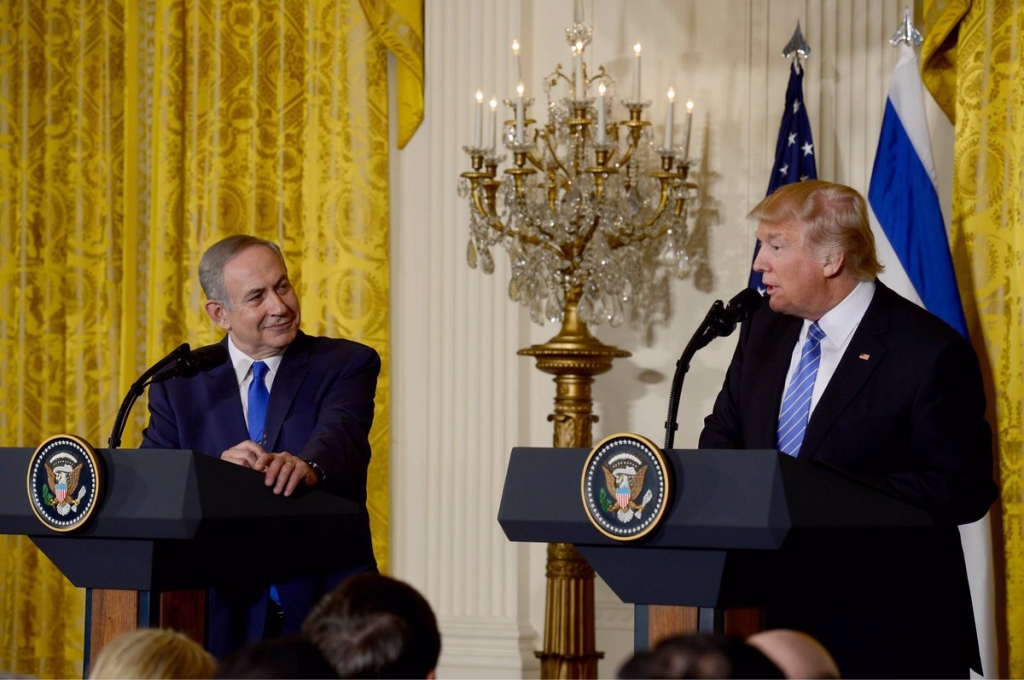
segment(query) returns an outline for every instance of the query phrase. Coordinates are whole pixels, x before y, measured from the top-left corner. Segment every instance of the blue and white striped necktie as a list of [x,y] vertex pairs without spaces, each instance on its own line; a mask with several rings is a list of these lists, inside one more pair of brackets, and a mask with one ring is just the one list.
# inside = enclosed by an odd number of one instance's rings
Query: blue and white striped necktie
[[821,358],[820,343],[826,334],[815,321],[809,328],[807,339],[804,344],[797,367],[786,391],[780,415],[777,436],[777,446],[779,450],[794,457],[798,456],[809,418],[811,399]]

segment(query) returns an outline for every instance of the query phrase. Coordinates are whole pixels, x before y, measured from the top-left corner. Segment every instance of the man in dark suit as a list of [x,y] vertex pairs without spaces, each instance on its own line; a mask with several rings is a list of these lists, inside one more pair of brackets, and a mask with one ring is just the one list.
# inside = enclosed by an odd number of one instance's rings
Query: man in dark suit
[[244,643],[284,632],[297,632],[316,601],[350,574],[376,570],[366,507],[367,470],[371,454],[368,437],[373,418],[376,383],[381,364],[377,351],[353,341],[307,336],[300,329],[299,302],[278,245],[251,236],[235,235],[218,242],[204,254],[199,269],[208,315],[227,334],[223,341],[231,361],[187,381],[168,381],[154,385],[149,395],[150,421],[143,434],[143,448],[191,449],[262,473],[269,493],[291,495],[300,487],[314,487],[352,500],[362,508],[354,531],[341,551],[333,551],[329,560],[319,557],[319,547],[310,546],[310,572],[282,583],[211,588],[208,604],[208,649],[220,658]]
[[756,312],[744,327],[722,389],[700,437],[701,448],[776,449],[809,463],[829,465],[934,514],[937,525],[926,540],[898,554],[890,552],[863,557],[864,570],[844,580],[815,571],[813,554],[794,567],[766,605],[767,626],[798,628],[818,638],[833,652],[845,677],[966,677],[979,660],[966,571],[956,525],[981,519],[997,495],[992,476],[991,433],[985,418],[985,399],[977,357],[969,343],[948,325],[874,280],[880,270],[863,197],[851,188],[814,180],[783,186],[755,207],[748,216],[759,221],[760,250],[753,268],[762,273],[770,304]]

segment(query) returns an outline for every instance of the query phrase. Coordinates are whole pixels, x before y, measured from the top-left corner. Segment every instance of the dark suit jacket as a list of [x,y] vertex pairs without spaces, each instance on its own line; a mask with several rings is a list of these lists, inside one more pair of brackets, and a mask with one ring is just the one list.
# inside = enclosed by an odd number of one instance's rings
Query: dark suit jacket
[[[834,466],[934,514],[938,525],[928,549],[899,557],[899,570],[880,566],[880,573],[891,573],[900,586],[880,580],[869,587],[847,588],[843,583],[833,586],[830,593],[805,593],[804,610],[814,609],[819,620],[803,625],[844,658],[839,662],[845,677],[880,675],[892,677],[967,675],[967,663],[977,664],[978,653],[965,566],[956,525],[981,519],[997,495],[992,476],[991,431],[985,419],[985,399],[977,357],[969,343],[948,325],[878,282],[873,300],[812,414],[799,455],[800,460]],[[803,320],[773,312],[766,304],[745,324],[721,392],[700,436],[700,448],[776,448],[776,431],[786,375]],[[851,634],[851,626],[869,626],[875,631],[864,639]],[[876,621],[886,618],[895,632],[884,634]],[[854,610],[868,606],[880,605],[877,616]],[[864,594],[877,593],[879,602],[867,602]],[[929,660],[922,659],[923,645],[929,649]],[[775,609],[798,609],[780,602]],[[916,569],[907,569],[907,559],[916,563]],[[845,589],[848,601],[838,606]],[[800,613],[809,621],[814,617],[806,611]],[[895,578],[897,573],[919,578]],[[893,598],[905,600],[904,608]]]
[[[266,421],[267,451],[291,453],[304,460],[315,462],[324,472],[323,490],[348,498],[363,507],[355,534],[348,539],[343,551],[332,551],[329,569],[316,569],[323,556],[315,546],[310,551],[310,574],[277,585],[289,632],[298,629],[315,602],[348,574],[375,568],[366,503],[367,470],[371,455],[368,437],[373,418],[376,383],[381,365],[379,355],[371,348],[352,341],[308,336],[301,332],[285,352],[273,384]],[[188,380],[173,380],[154,385],[149,394],[150,421],[143,434],[142,448],[190,449],[215,457],[249,437],[234,368],[229,362]],[[247,641],[260,638],[267,609],[266,588],[227,587],[211,589],[207,647],[220,657]]]

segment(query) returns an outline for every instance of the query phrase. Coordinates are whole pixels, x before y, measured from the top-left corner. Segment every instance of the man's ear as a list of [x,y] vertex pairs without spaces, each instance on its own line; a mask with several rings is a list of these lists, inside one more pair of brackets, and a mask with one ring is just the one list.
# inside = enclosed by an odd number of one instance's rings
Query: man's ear
[[230,323],[227,317],[226,310],[221,302],[213,300],[208,300],[205,304],[205,310],[212,321],[222,329],[226,331],[230,331]]
[[845,255],[841,252],[831,252],[826,255],[823,265],[823,273],[826,278],[833,278],[838,275],[843,271],[845,260]]

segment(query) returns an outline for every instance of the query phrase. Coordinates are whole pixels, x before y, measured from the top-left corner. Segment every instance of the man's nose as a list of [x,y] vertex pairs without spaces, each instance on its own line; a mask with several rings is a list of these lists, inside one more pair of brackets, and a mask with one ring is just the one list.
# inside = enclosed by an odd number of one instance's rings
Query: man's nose
[[268,296],[268,311],[274,315],[281,315],[286,314],[289,308],[281,296],[276,291],[272,291]]
[[758,249],[758,253],[753,263],[752,268],[754,272],[763,273],[769,270],[766,263],[766,259],[764,255],[764,250],[763,246]]

